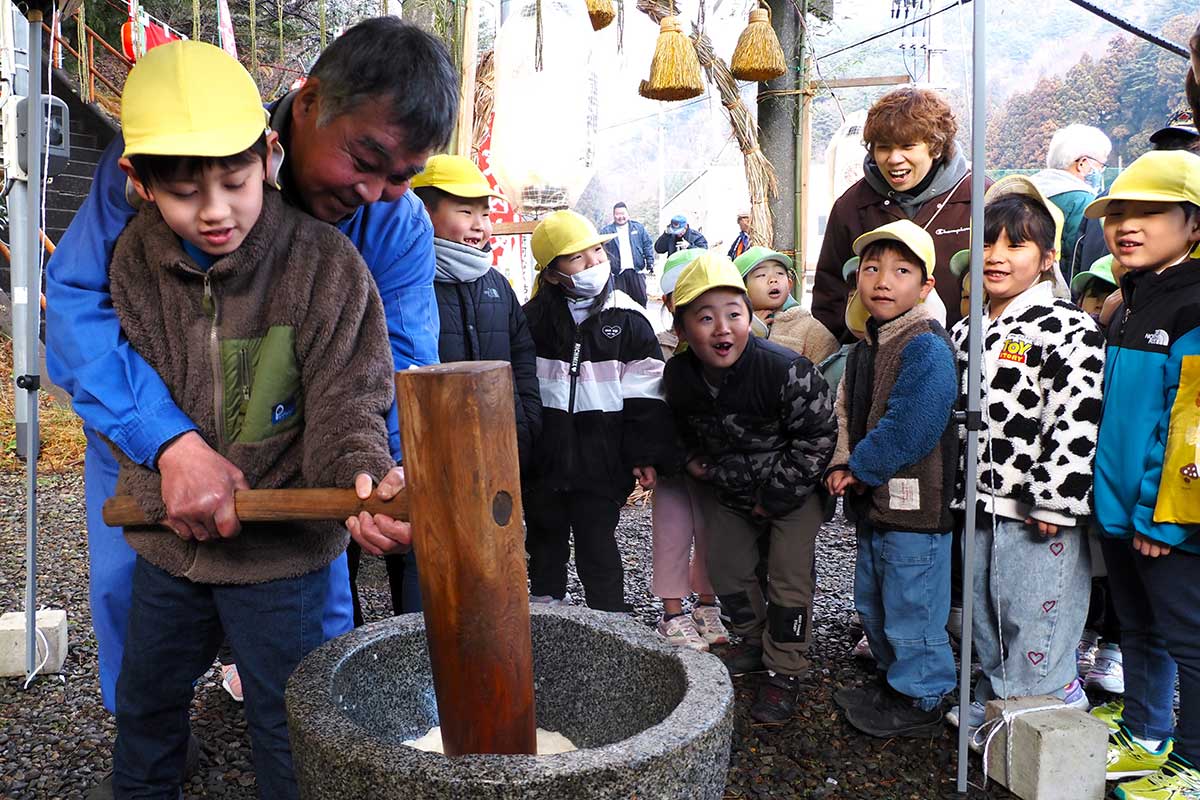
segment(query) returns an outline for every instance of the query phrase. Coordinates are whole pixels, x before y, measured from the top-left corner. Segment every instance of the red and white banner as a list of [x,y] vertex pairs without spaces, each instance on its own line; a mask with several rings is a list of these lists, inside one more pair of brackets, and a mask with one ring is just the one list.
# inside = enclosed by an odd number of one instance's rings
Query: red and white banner
[[[524,249],[521,235],[497,235],[492,238],[492,254],[493,266],[506,276],[522,303],[529,298],[531,287],[527,270],[525,266]],[[498,182],[492,171],[490,163],[492,130],[494,119],[494,113],[488,124],[488,131],[481,145],[476,164],[487,179],[491,188],[500,191]],[[517,209],[505,200],[493,197],[490,201],[491,218],[494,225],[498,223],[514,223],[521,220]]]
[[218,26],[221,48],[236,60],[238,56],[233,25],[227,0],[218,0]]

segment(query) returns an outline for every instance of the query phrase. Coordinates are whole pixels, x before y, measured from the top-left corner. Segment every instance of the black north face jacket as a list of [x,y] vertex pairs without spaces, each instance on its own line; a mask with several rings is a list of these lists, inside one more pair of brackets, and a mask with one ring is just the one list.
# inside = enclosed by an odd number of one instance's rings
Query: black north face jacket
[[748,512],[758,504],[774,518],[800,507],[820,483],[836,443],[837,427],[833,409],[833,393],[811,361],[767,340],[751,336],[741,357],[724,375],[715,398],[704,379],[699,359],[689,350],[669,360],[664,375],[667,397],[689,457],[702,456],[710,463],[709,480],[717,487],[722,504]]

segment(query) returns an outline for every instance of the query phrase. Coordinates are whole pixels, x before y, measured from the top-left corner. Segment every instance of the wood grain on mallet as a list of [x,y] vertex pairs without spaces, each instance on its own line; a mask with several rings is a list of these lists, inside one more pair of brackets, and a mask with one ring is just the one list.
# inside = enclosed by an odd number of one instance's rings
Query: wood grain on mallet
[[396,375],[406,475],[429,651],[446,755],[474,753],[533,754],[536,746],[531,639],[513,389],[510,365],[506,362],[459,362],[403,371]]
[[[242,490],[235,493],[234,502],[238,518],[241,522],[336,520],[341,521],[362,511],[383,514],[402,520],[408,520],[408,496],[405,490],[387,502],[372,497],[365,501],[358,498],[353,489],[309,488],[305,489],[276,489]],[[103,506],[103,517],[105,524],[116,527],[153,525],[132,496],[118,495],[108,499]]]

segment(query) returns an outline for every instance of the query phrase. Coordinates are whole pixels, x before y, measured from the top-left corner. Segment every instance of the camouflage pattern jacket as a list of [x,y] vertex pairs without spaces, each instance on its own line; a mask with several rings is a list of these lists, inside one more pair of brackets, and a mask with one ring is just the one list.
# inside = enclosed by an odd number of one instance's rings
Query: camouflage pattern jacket
[[708,479],[716,486],[722,504],[746,512],[758,505],[774,518],[801,506],[818,485],[834,448],[837,431],[830,388],[809,360],[769,341],[751,336],[741,357],[724,375],[714,396],[703,376],[699,359],[689,350],[669,360],[664,375],[668,403],[671,407],[689,457],[702,456],[710,465]]

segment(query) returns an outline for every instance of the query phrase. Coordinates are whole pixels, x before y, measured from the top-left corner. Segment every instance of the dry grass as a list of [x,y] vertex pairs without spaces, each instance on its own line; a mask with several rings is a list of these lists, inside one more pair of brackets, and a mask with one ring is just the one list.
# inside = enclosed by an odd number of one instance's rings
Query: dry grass
[[[71,408],[60,405],[43,391],[39,396],[39,422],[42,447],[38,462],[39,472],[58,473],[76,470],[82,467],[86,443],[80,420]],[[0,333],[0,428],[0,472],[24,472],[25,463],[16,457],[14,389],[12,380],[13,368],[12,339]]]

